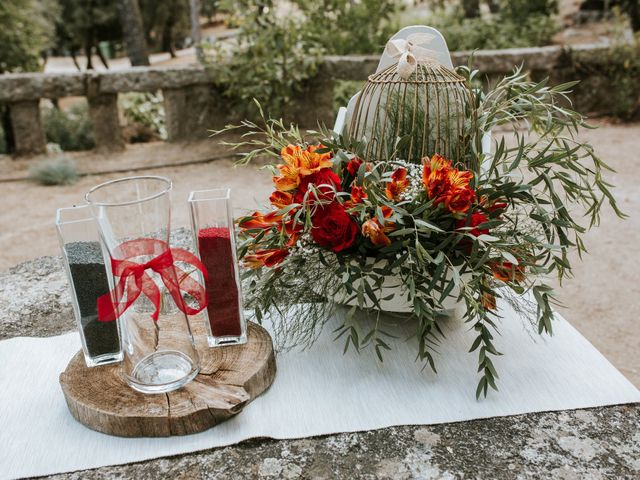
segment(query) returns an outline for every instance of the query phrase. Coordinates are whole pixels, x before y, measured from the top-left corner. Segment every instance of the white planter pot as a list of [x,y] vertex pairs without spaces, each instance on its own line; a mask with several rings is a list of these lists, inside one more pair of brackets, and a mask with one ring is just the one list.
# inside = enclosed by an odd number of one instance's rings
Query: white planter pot
[[[379,309],[366,294],[364,297],[364,307],[379,310],[384,312],[403,313],[411,313],[413,310],[413,305],[409,298],[409,291],[399,274],[386,276],[381,287],[375,292],[379,299]],[[455,286],[443,303],[444,310],[442,313],[446,315],[453,315],[462,302],[458,302],[459,288]],[[349,295],[342,291],[333,297],[334,302],[338,304],[350,306],[358,306],[358,302],[357,298],[352,298],[354,294]],[[377,261],[374,266],[382,268],[386,265],[386,261]],[[353,286],[356,291],[360,281],[355,281]],[[451,280],[451,275],[447,274],[446,279]],[[393,298],[386,300],[385,299],[393,294]],[[371,263],[376,261],[371,257]]]

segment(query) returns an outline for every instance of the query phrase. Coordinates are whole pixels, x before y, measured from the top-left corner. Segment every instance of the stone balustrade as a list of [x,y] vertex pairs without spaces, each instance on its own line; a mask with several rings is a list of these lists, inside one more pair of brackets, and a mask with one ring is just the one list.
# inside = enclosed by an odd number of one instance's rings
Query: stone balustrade
[[[73,96],[85,96],[88,101],[90,116],[97,149],[105,152],[123,150],[125,146],[119,123],[117,94],[128,92],[151,92],[162,91],[164,98],[168,141],[176,142],[205,137],[208,129],[219,128],[236,118],[214,83],[210,71],[200,66],[175,67],[137,67],[124,71],[86,72],[51,74],[36,73],[0,75],[0,104],[10,104],[12,126],[18,155],[38,154],[47,151],[39,105],[42,98],[56,99]],[[523,64],[536,77],[550,76],[554,82],[576,79],[584,80],[584,65],[598,65],[607,55],[607,46],[588,45],[579,47],[567,47],[555,46],[474,52],[473,66],[491,78],[503,75],[511,71],[515,65]],[[299,102],[291,106],[292,118],[303,126],[315,126],[319,121],[331,125],[334,115],[334,87],[337,80],[364,80],[375,71],[379,56],[330,56],[325,58],[317,76],[306,85]],[[598,111],[598,97],[607,98],[604,84],[596,83],[576,96],[578,109],[586,111]],[[467,52],[456,52],[451,55],[455,65],[467,64],[471,53]]]

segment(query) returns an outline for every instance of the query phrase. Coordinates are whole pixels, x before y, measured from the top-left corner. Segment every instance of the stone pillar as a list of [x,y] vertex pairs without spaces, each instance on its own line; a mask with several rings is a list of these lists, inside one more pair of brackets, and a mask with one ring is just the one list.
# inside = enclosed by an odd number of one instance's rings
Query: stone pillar
[[46,153],[46,139],[43,128],[42,123],[39,104],[39,100],[27,100],[9,104],[12,128],[14,136],[17,155],[30,155]]
[[125,145],[120,126],[116,93],[87,95],[90,117],[97,150],[101,152],[117,152],[125,149]]
[[220,96],[212,85],[195,85],[181,88],[167,88],[162,91],[164,100],[165,112],[165,120],[167,132],[167,141],[176,142],[207,138],[210,134],[209,130],[221,128],[229,121],[228,113],[221,106]]

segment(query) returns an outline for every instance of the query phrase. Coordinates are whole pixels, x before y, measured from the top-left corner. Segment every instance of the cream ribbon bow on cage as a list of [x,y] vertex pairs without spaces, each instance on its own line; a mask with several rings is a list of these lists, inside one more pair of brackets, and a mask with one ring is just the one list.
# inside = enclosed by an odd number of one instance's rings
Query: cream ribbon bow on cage
[[436,36],[426,33],[416,33],[410,35],[405,39],[393,39],[388,42],[385,48],[385,52],[390,58],[398,59],[397,70],[398,75],[403,79],[407,79],[414,73],[419,62],[428,63],[439,63],[438,58],[438,53],[431,49],[424,47],[430,43]]

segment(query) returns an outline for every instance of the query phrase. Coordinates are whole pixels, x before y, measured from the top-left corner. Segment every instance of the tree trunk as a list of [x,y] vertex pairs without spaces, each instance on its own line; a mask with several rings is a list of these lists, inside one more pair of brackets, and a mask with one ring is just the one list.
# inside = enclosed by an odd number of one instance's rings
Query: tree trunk
[[109,67],[107,60],[104,56],[99,46],[96,49],[97,54],[103,65],[108,71]]
[[487,4],[491,13],[494,14],[498,13],[500,10],[500,5],[498,0],[487,0]]
[[76,54],[76,51],[72,51],[71,53],[71,57],[74,64],[78,71],[81,71],[81,67],[78,62]]
[[461,0],[461,2],[465,18],[475,18],[480,16],[480,0]]
[[86,59],[86,65],[85,70],[93,70],[92,58],[93,42],[93,33],[90,29],[85,36],[85,43],[84,48]]
[[137,0],[118,0],[118,7],[127,53],[132,66],[146,66],[150,65],[148,56],[147,47],[141,14]]
[[164,26],[162,37],[162,51],[170,53],[171,58],[175,58],[176,56],[173,39],[173,34],[174,20],[171,16],[166,22]]
[[632,28],[634,32],[640,32],[640,0],[627,0],[625,9],[630,18]]
[[196,54],[197,59],[201,62],[203,61],[203,57],[201,43],[201,32],[199,20],[200,6],[199,0],[189,0],[190,8],[191,34],[193,43],[195,48]]
[[0,111],[2,123],[2,128],[4,131],[5,144],[6,148],[6,153],[15,153],[15,142],[12,125],[11,118],[10,105],[6,105],[4,106],[0,106]]

